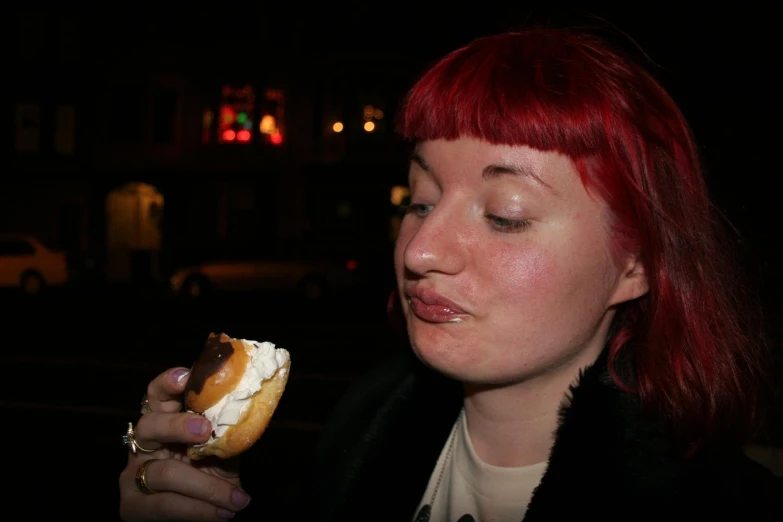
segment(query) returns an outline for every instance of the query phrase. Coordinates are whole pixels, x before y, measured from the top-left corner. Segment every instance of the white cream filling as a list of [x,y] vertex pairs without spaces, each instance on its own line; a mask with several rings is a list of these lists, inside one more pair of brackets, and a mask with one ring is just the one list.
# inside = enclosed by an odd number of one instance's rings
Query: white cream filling
[[244,340],[240,341],[253,346],[245,372],[240,382],[232,392],[226,395],[216,404],[205,411],[204,415],[212,424],[213,434],[208,442],[222,436],[230,426],[237,424],[249,405],[251,397],[261,389],[263,381],[272,377],[289,359],[289,352],[282,348],[276,348],[273,343]]

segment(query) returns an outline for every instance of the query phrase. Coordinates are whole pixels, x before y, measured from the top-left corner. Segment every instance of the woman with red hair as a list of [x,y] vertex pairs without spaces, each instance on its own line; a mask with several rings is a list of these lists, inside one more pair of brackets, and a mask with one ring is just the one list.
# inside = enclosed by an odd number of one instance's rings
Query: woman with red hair
[[[761,422],[762,391],[768,381],[763,342],[709,197],[689,127],[672,99],[646,71],[596,38],[576,31],[536,29],[481,38],[439,60],[411,89],[399,118],[399,132],[414,145],[409,174],[411,203],[401,225],[395,253],[400,311],[407,329],[406,344],[389,363],[357,384],[341,403],[318,448],[312,480],[307,483],[303,519],[424,521],[683,520],[722,518],[761,521],[783,520],[780,480],[740,452]],[[166,462],[145,467],[148,487],[170,495],[167,504],[134,490],[133,479],[141,462],[133,455],[120,480],[124,520],[178,519],[211,520],[232,507],[231,495],[239,485],[238,477],[223,479],[183,465],[176,474]],[[150,386],[151,419],[136,432],[140,443],[201,441],[182,430],[188,414],[172,413],[165,400],[183,388],[166,380],[166,373]]]

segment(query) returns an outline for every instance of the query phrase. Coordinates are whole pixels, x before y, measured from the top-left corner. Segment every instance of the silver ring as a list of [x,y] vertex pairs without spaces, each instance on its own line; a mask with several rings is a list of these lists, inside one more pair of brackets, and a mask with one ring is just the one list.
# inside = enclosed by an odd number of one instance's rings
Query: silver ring
[[142,447],[136,442],[135,437],[135,432],[133,428],[133,423],[129,421],[128,425],[128,429],[126,433],[122,438],[122,442],[124,446],[128,447],[130,451],[134,454],[136,454],[137,450],[144,453],[151,453],[155,451],[155,450],[146,449]]
[[142,415],[149,413],[152,411],[149,404],[149,400],[147,395],[145,394],[141,402],[141,409],[140,411]]

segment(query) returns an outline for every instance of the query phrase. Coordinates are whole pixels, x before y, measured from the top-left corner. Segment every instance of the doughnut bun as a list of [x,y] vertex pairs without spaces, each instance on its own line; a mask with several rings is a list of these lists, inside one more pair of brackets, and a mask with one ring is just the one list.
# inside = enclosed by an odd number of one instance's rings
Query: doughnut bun
[[191,373],[185,389],[185,406],[191,412],[203,415],[211,421],[213,430],[211,437],[206,443],[189,446],[186,455],[193,460],[214,456],[224,459],[235,456],[249,449],[261,436],[266,429],[285,389],[290,368],[290,356],[286,350],[274,347],[272,343],[260,343],[239,339],[233,339],[224,334],[210,334],[203,352],[191,369]]
[[250,357],[251,345],[246,345],[240,340],[231,338],[223,333],[218,335],[211,333],[208,338],[205,348],[193,366],[185,390],[185,402],[186,408],[194,412],[203,414],[206,410],[215,405],[226,395],[232,392],[240,382],[244,374]]

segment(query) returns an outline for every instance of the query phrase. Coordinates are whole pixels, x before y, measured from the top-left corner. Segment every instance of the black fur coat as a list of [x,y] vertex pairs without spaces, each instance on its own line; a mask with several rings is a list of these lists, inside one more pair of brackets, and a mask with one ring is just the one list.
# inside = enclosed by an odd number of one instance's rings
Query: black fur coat
[[[533,497],[523,522],[562,521],[689,521],[700,520],[783,521],[783,481],[738,451],[705,451],[688,460],[677,456],[660,428],[642,419],[633,397],[618,390],[608,376],[604,357],[586,370],[562,406],[560,423],[547,470]],[[410,522],[462,404],[460,386],[428,370],[405,350],[359,382],[341,403],[319,444],[313,478],[307,483],[292,520]]]

